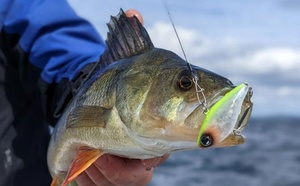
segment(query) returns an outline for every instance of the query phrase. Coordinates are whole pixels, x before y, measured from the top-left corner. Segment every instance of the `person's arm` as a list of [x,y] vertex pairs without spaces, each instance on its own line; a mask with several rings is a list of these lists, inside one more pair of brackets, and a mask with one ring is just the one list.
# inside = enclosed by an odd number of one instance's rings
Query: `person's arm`
[[3,35],[16,35],[19,37],[18,44],[20,48],[25,54],[29,56],[29,63],[41,70],[41,87],[47,95],[47,114],[50,121],[54,125],[73,93],[91,68],[92,65],[87,66],[87,64],[97,61],[105,48],[104,43],[99,35],[90,23],[76,15],[76,14],[66,1],[62,0],[33,0],[29,1],[17,0],[4,0],[1,5],[0,10],[0,24]]
[[20,47],[27,53],[29,54],[29,59],[32,64],[42,69],[41,77],[48,83],[58,83],[64,78],[72,79],[78,71],[90,62],[97,61],[99,57],[105,49],[105,45],[101,38],[91,24],[76,15],[76,14],[66,1],[62,0],[33,0],[29,1],[17,0],[3,0],[7,2],[5,7],[9,9],[3,11],[2,17],[3,21],[2,30],[9,34],[16,34],[20,36],[19,43]]

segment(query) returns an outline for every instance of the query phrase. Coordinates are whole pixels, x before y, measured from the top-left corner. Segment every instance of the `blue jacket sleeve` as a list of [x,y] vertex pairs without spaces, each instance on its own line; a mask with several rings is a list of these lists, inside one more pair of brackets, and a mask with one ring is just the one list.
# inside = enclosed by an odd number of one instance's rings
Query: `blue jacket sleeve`
[[50,84],[54,82],[58,83],[61,79],[65,78],[72,79],[80,69],[91,62],[97,61],[99,57],[103,52],[105,48],[105,44],[94,28],[88,22],[76,15],[76,14],[65,0],[32,0],[28,1],[20,0],[2,0],[0,8],[0,27],[5,32],[11,34],[17,34],[20,36],[19,43],[20,47],[27,53],[28,53],[30,62],[35,66],[42,69],[41,78],[45,81]]

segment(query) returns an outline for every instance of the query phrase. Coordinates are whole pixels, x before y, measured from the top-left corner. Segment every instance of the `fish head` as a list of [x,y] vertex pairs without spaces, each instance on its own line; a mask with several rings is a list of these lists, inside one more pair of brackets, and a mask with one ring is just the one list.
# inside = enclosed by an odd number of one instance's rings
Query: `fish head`
[[189,67],[187,62],[172,52],[161,49],[154,49],[133,58],[130,67],[118,81],[117,90],[117,108],[123,122],[134,137],[140,139],[157,141],[157,143],[170,144],[175,144],[175,149],[179,149],[203,147],[225,147],[240,144],[244,142],[244,136],[240,134],[247,122],[251,113],[252,105],[251,99],[252,91],[249,85],[245,84],[234,86],[230,80],[217,74],[197,66],[193,66]]

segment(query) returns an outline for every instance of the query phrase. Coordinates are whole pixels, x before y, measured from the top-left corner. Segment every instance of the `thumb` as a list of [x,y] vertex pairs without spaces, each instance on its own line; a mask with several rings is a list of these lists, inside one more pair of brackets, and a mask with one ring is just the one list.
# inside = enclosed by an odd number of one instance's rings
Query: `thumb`
[[131,17],[136,16],[142,25],[144,23],[143,18],[140,12],[134,9],[130,9],[125,12],[125,13],[127,17]]
[[148,159],[141,160],[141,161],[144,166],[146,170],[151,170],[151,169],[156,167],[162,164],[169,156],[169,154],[166,154],[160,157]]

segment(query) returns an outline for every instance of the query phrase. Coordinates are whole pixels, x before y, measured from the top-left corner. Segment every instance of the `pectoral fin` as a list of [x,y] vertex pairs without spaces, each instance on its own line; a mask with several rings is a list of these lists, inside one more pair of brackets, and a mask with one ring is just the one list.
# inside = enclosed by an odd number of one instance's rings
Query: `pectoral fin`
[[54,177],[52,181],[50,186],[58,186],[58,177]]
[[68,121],[66,127],[69,128],[88,127],[103,127],[103,129],[106,125],[107,118],[109,117],[110,113],[110,111],[112,110],[97,106],[82,106],[73,110],[72,110],[68,117]]
[[104,152],[98,149],[94,149],[86,147],[82,147],[77,153],[77,154],[70,167],[67,175],[62,185],[62,186],[66,186],[80,174],[84,171],[93,163],[102,155],[104,154]]

